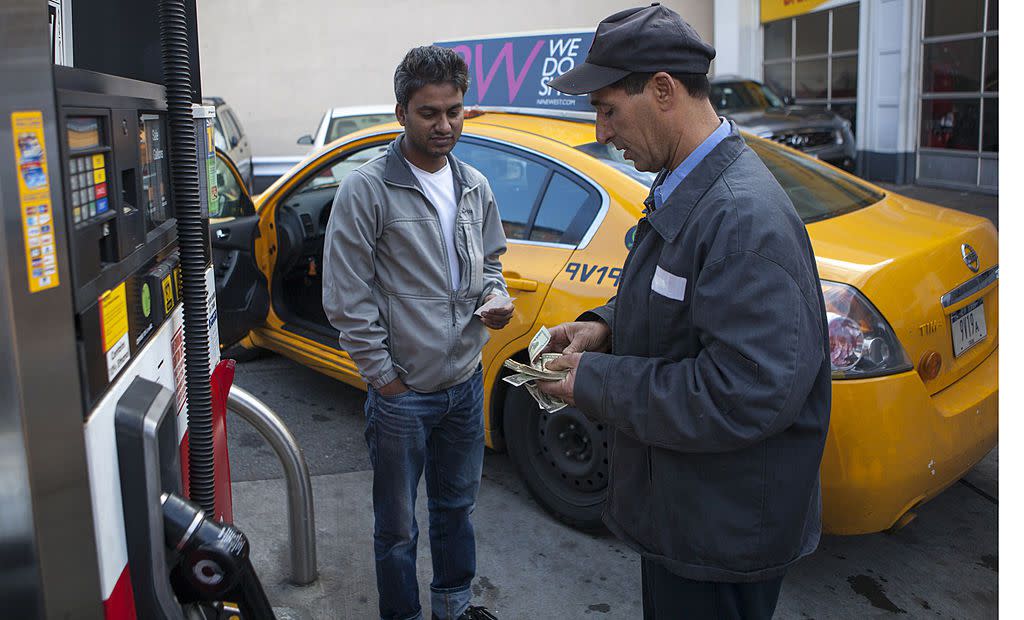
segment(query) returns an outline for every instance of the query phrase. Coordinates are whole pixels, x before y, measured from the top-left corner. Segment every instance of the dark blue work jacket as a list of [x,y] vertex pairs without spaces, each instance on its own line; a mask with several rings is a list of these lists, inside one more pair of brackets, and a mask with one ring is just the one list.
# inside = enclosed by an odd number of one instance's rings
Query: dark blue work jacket
[[605,321],[613,331],[612,353],[584,353],[577,374],[573,396],[582,412],[613,427],[605,521],[610,529],[645,555],[687,579],[743,583],[774,578],[817,547],[821,531],[820,463],[828,426],[831,396],[831,375],[825,308],[810,239],[787,194],[733,126],[731,134],[708,154],[659,208],[640,220],[616,298],[580,318]]

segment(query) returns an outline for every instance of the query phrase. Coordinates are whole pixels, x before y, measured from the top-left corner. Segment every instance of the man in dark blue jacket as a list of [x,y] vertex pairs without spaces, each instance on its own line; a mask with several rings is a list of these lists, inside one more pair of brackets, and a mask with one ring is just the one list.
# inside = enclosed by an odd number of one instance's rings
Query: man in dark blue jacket
[[707,71],[714,52],[678,14],[660,5],[619,12],[600,23],[586,62],[550,83],[554,88],[572,94],[588,93],[597,113],[597,139],[621,149],[640,171],[660,171],[625,264],[617,297],[573,322],[553,328],[551,349],[565,353],[552,366],[571,370],[565,381],[540,384],[542,388],[613,428],[605,524],[642,554],[644,618],[771,618],[785,572],[794,562],[814,551],[820,538],[821,499],[818,471],[828,426],[831,392],[831,372],[824,304],[810,241],[789,197],[730,122],[717,116],[708,99]]

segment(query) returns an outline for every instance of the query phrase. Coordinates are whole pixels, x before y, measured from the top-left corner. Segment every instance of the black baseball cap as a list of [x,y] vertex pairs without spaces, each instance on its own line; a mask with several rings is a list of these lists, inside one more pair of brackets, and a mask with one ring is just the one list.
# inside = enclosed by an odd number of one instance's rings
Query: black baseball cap
[[715,49],[703,40],[691,25],[684,21],[678,13],[655,2],[650,6],[624,10],[606,18],[598,25],[592,45],[584,63],[550,81],[550,86],[564,93],[578,95],[593,92],[614,83],[633,72],[654,73],[662,71],[672,74],[707,74],[711,61],[715,56]]

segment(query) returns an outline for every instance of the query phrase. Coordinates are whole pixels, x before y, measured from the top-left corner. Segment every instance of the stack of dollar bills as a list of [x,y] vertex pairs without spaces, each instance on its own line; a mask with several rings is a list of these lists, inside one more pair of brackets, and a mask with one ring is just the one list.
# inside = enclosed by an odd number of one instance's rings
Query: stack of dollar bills
[[568,371],[562,370],[557,371],[547,370],[546,365],[551,361],[561,356],[561,353],[541,353],[547,346],[551,338],[550,333],[547,328],[542,326],[530,343],[528,350],[530,366],[513,360],[506,360],[503,366],[517,373],[503,378],[504,381],[516,387],[525,386],[529,393],[543,410],[552,413],[558,411],[567,406],[562,400],[541,392],[536,386],[536,381],[559,381],[567,377]]

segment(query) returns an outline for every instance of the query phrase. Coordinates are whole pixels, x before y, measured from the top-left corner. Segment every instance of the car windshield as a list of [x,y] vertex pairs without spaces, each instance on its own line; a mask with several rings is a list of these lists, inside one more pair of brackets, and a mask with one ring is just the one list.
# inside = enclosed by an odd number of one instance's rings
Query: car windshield
[[767,87],[753,81],[716,82],[711,85],[709,98],[717,111],[752,109],[764,109],[770,107],[781,107],[785,105],[782,99]]
[[[759,156],[789,196],[804,224],[829,218],[874,204],[882,198],[883,194],[813,159],[790,152],[768,141],[752,140],[747,143]],[[595,142],[582,145],[577,148],[638,181],[649,188],[656,177],[655,173],[638,171],[623,156],[621,151],[611,146]]]
[[327,143],[331,142],[342,136],[374,125],[396,121],[394,113],[387,113],[385,114],[370,114],[333,118],[329,126],[326,139]]

